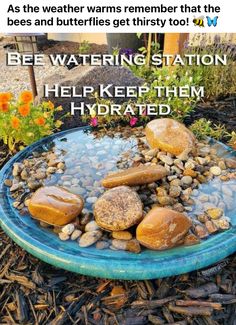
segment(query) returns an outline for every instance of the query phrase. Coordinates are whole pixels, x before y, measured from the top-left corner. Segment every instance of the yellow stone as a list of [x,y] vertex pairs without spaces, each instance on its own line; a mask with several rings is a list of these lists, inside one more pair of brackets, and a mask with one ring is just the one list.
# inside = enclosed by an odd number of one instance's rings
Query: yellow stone
[[32,217],[39,220],[51,225],[60,226],[66,225],[74,220],[81,212],[84,206],[84,202],[82,198],[78,195],[72,193],[65,189],[61,187],[55,186],[48,186],[40,188],[35,192],[30,200],[28,208],[30,213]]
[[116,172],[106,176],[102,181],[102,185],[107,188],[111,188],[123,185],[132,186],[145,184],[152,183],[156,181],[161,179],[167,175],[167,171],[163,166],[159,165],[140,165],[137,167],[132,167],[127,169],[123,171]]
[[161,119],[155,119],[148,123],[145,129],[146,135],[147,140],[151,148],[157,148],[175,155],[179,155],[185,150],[189,149],[193,150],[195,143],[195,138],[192,132],[185,127],[184,125],[173,119],[167,118]]
[[136,237],[139,242],[144,246],[150,249],[157,250],[163,250],[168,249],[183,243],[185,237],[192,224],[189,218],[183,214],[167,208],[156,207],[151,209],[140,224],[138,226],[136,230]]

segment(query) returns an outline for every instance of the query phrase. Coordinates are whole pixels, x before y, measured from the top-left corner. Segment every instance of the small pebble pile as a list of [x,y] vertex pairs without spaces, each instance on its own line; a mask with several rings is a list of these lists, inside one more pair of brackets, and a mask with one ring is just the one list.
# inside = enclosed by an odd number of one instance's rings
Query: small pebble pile
[[83,197],[85,201],[85,206],[81,214],[74,222],[61,227],[53,227],[40,221],[40,225],[56,233],[62,241],[72,240],[77,241],[80,247],[88,247],[94,245],[98,249],[125,250],[136,253],[141,252],[141,246],[135,235],[135,225],[128,229],[116,231],[106,231],[100,228],[94,219],[93,210],[94,205],[106,190],[100,183],[106,175],[113,171],[124,170],[130,167],[157,165],[163,166],[167,170],[167,175],[161,179],[151,183],[132,187],[139,197],[143,204],[143,217],[154,207],[165,207],[190,216],[192,220],[192,226],[189,233],[189,241],[184,244],[194,244],[214,233],[230,228],[230,221],[226,213],[235,207],[236,177],[236,160],[217,156],[217,146],[213,146],[206,141],[197,143],[195,152],[185,151],[177,156],[158,149],[150,149],[147,144],[143,128],[118,127],[107,131],[94,131],[88,134],[83,134],[85,140],[79,142],[74,139],[67,139],[67,143],[61,142],[47,149],[37,151],[20,163],[14,163],[11,179],[6,179],[5,183],[14,199],[13,206],[23,215],[28,214],[27,206],[33,193],[42,186],[56,185],[61,186]]

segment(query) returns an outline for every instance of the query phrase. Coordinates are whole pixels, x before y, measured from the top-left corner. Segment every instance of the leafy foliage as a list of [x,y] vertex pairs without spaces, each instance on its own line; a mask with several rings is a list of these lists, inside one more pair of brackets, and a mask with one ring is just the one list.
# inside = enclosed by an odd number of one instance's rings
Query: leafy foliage
[[29,91],[23,91],[20,95],[18,99],[14,99],[11,93],[0,93],[0,138],[9,148],[12,152],[14,150],[16,145],[21,146],[28,145],[36,141],[45,136],[52,134],[54,130],[59,129],[62,124],[59,120],[55,121],[55,112],[63,109],[61,106],[55,108],[53,103],[50,101],[45,101],[39,104],[34,104],[32,93]]

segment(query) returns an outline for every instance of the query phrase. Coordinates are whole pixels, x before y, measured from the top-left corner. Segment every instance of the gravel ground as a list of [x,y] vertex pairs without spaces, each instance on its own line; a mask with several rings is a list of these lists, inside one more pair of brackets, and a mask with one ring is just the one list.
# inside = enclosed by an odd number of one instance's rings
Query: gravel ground
[[[13,93],[16,97],[22,91],[31,89],[29,76],[28,71],[28,67],[24,66],[6,66],[6,52],[3,47],[5,44],[3,41],[0,45],[0,69],[1,73],[0,88],[0,92],[9,91]],[[45,66],[35,66],[35,73],[38,91],[43,85],[45,79],[54,74],[64,75],[68,69],[62,66],[52,66],[48,58],[45,54]]]

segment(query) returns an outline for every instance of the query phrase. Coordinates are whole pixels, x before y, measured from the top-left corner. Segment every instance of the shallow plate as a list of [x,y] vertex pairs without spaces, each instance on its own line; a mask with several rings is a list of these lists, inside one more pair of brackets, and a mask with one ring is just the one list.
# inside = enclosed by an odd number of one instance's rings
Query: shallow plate
[[[18,244],[27,251],[42,260],[53,265],[70,271],[93,276],[116,279],[126,279],[133,280],[158,278],[175,275],[199,269],[210,265],[222,259],[236,251],[236,211],[232,210],[228,216],[231,218],[232,228],[229,230],[215,235],[195,246],[184,247],[180,247],[161,252],[148,250],[144,250],[139,254],[122,251],[102,250],[98,250],[94,247],[82,248],[76,243],[71,241],[67,242],[60,241],[57,235],[44,228],[39,227],[36,221],[28,216],[23,216],[19,215],[18,211],[12,207],[12,200],[9,194],[9,189],[4,184],[5,179],[11,177],[13,163],[21,161],[39,148],[46,148],[51,143],[58,140],[62,140],[68,135],[72,134],[77,136],[78,142],[81,136],[82,128],[75,129],[58,133],[42,140],[28,147],[13,157],[4,167],[0,173],[0,225],[9,236]],[[221,143],[216,144],[219,155],[223,157],[235,157],[236,155],[230,148]]]

